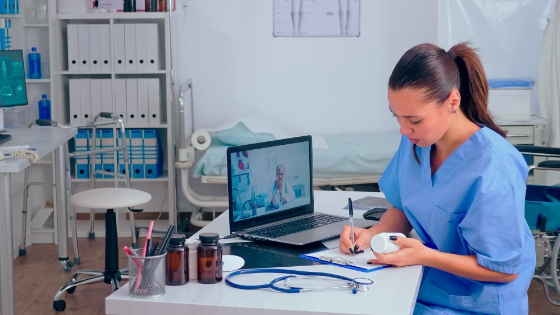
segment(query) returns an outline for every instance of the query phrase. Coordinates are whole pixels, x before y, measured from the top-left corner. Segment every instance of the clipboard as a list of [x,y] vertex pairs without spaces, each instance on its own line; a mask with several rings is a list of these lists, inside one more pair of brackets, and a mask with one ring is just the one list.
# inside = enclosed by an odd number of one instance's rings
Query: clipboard
[[[375,255],[373,254],[372,250],[368,248],[363,253],[355,255],[345,254],[340,251],[338,247],[334,248],[325,250],[308,254],[304,254],[299,257],[318,262],[325,264],[329,264],[362,272],[368,273],[387,268],[391,267],[391,265],[366,264],[369,259],[375,259]],[[321,259],[321,257],[325,257],[334,258],[339,257],[347,261],[352,263],[350,264],[344,264],[338,263],[328,260]]]

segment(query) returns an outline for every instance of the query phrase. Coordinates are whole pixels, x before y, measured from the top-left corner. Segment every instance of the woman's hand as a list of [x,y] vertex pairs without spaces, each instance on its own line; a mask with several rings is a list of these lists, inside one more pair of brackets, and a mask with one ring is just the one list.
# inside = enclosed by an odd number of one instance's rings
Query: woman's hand
[[339,250],[344,253],[348,254],[352,254],[351,250],[354,251],[354,246],[357,245],[359,246],[357,251],[366,249],[370,247],[371,239],[373,237],[373,233],[371,230],[357,227],[354,227],[354,238],[355,244],[353,245],[351,241],[350,234],[350,225],[345,225],[341,233],[339,241]]
[[384,254],[374,252],[376,259],[367,261],[375,264],[387,264],[396,266],[423,265],[432,250],[424,245],[421,241],[413,238],[409,238],[397,237],[397,240],[392,242],[402,247],[399,250],[392,253]]

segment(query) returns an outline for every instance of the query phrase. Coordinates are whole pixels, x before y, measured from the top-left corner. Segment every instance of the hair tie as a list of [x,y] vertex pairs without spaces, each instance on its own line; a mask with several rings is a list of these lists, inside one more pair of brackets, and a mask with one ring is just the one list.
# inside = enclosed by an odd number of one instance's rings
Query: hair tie
[[447,54],[453,59],[451,60],[455,60],[456,56],[449,50],[448,52],[447,50]]

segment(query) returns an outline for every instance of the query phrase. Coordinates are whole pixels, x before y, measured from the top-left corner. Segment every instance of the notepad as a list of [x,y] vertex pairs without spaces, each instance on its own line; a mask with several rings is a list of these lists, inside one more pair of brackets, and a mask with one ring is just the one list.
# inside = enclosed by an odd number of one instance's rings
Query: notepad
[[[367,264],[368,260],[376,258],[372,251],[368,248],[362,254],[352,255],[343,253],[337,248],[334,248],[308,254],[302,255],[299,257],[326,264],[330,264],[363,272],[371,272],[390,267],[390,265],[371,264]],[[343,260],[351,263],[350,264],[336,263]]]

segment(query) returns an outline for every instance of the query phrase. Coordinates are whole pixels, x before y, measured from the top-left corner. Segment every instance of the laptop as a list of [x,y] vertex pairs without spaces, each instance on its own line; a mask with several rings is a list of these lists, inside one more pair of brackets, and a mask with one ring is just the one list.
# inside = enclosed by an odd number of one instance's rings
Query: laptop
[[[303,245],[338,237],[344,225],[349,223],[347,216],[339,216],[316,212],[314,208],[312,164],[312,136],[297,137],[227,148],[229,216],[230,233],[251,240],[276,242],[294,245]],[[371,221],[360,219],[354,219],[354,225],[358,227],[368,227],[372,225]]]

